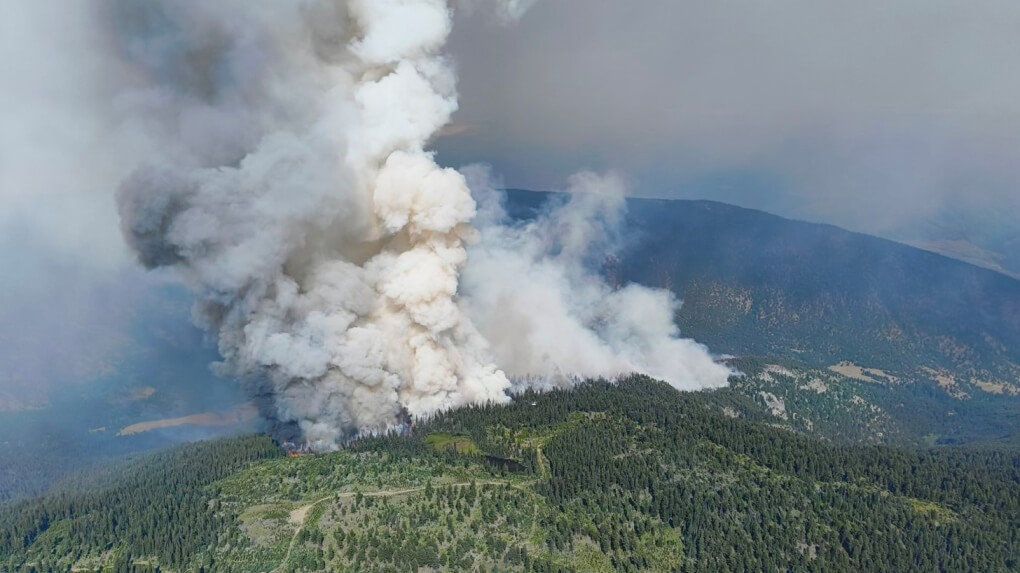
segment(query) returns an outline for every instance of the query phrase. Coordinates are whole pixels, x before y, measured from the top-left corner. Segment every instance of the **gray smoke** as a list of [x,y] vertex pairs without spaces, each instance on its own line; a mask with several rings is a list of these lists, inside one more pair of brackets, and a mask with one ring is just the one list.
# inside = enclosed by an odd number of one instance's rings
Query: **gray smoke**
[[[176,267],[196,290],[195,320],[218,338],[223,375],[260,380],[260,391],[271,396],[278,420],[297,423],[314,448],[329,449],[350,431],[382,429],[403,419],[472,403],[507,401],[508,375],[607,376],[640,369],[687,389],[725,384],[728,370],[713,363],[704,348],[678,338],[671,320],[676,303],[667,293],[636,287],[612,290],[585,269],[586,246],[606,228],[585,224],[593,214],[608,221],[622,204],[622,192],[613,181],[579,176],[576,200],[528,227],[507,226],[490,207],[480,231],[472,225],[477,209],[464,175],[436,164],[427,146],[457,108],[454,70],[441,53],[452,26],[452,7],[444,0],[375,0],[272,2],[187,0],[112,4],[108,17],[129,85],[120,96],[121,114],[142,125],[159,148],[122,183],[117,196],[124,235],[145,267]],[[504,18],[518,17],[529,2],[507,0],[498,5]]]

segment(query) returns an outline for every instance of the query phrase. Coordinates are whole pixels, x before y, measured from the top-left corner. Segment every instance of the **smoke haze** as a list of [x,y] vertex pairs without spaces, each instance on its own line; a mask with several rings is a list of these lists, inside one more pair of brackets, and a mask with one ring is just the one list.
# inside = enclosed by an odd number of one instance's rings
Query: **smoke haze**
[[722,2],[561,0],[539,3],[512,29],[486,29],[468,22],[455,28],[450,46],[462,75],[463,107],[454,117],[460,133],[436,143],[442,159],[455,164],[488,161],[512,188],[553,189],[578,168],[625,170],[635,194],[652,197],[713,199],[902,239],[960,239],[994,251],[1020,273],[1020,166],[1020,84],[1014,69],[1020,38],[1011,25],[1020,17],[1020,3],[998,0],[977,3],[919,0],[840,2],[731,0]]

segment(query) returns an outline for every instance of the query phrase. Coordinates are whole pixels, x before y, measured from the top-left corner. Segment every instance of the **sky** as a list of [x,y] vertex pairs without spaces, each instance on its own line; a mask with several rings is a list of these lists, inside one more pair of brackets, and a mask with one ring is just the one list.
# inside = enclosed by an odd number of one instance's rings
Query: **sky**
[[[850,3],[825,1],[547,0],[534,2],[516,24],[500,24],[485,9],[461,12],[449,48],[459,74],[460,109],[446,135],[433,143],[442,162],[452,165],[487,162],[508,186],[542,189],[563,188],[569,175],[587,169],[622,172],[634,195],[715,199],[889,235],[926,220],[956,218],[1003,224],[1020,212],[1020,80],[1020,37],[1012,24],[1020,19],[1020,4],[1010,1],[872,0]],[[104,266],[123,264],[127,259],[111,190],[144,155],[145,143],[114,121],[119,103],[113,87],[130,80],[112,61],[93,3],[66,6],[15,1],[1,24],[0,76],[10,79],[0,94],[0,149],[0,247],[31,242],[57,256]]]
[[[1010,244],[1020,254],[1020,73],[1019,3],[1012,1],[897,0],[893,1],[743,0],[537,0],[512,26],[483,9],[460,12],[448,50],[459,76],[460,109],[434,146],[443,165],[488,164],[508,188],[564,189],[571,174],[584,170],[620,173],[632,195],[678,198],[708,198],[903,239],[966,239],[1009,256]],[[101,1],[60,3],[19,0],[6,7],[0,33],[0,189],[0,336],[7,348],[25,348],[24,330],[35,341],[51,340],[82,356],[121,342],[88,336],[96,322],[123,323],[127,314],[95,307],[98,301],[164,284],[167,278],[139,272],[122,238],[114,197],[117,185],[158,145],[140,128],[120,122],[121,112],[138,102],[125,101],[122,88],[138,80],[111,55],[120,49],[102,18]],[[216,128],[198,116],[184,126],[199,131]],[[42,358],[23,357],[27,364],[43,363]]]
[[1020,84],[1016,68],[1020,54],[1020,4],[1011,1],[865,0],[859,2],[726,0],[715,2],[676,0],[551,0],[537,3],[514,27],[488,27],[469,22],[456,28],[450,47],[460,73],[461,107],[449,136],[436,143],[442,159],[451,163],[489,162],[509,186],[541,189],[560,188],[564,179],[579,168],[624,172],[635,195],[716,199],[787,215],[892,236],[951,235],[953,228],[1011,227],[1020,214]]

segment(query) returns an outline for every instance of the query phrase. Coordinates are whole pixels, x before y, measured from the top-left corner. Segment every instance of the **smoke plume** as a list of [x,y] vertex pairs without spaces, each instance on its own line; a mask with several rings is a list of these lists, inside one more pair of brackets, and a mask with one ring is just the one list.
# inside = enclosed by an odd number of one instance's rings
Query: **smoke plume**
[[[196,291],[195,321],[216,335],[223,361],[216,366],[223,375],[261,381],[279,420],[296,423],[315,448],[328,449],[353,431],[382,429],[405,418],[472,403],[507,401],[511,383],[505,373],[589,377],[642,369],[686,389],[724,384],[727,372],[694,343],[677,339],[672,317],[676,302],[667,293],[631,286],[614,291],[585,270],[587,247],[607,227],[588,223],[593,218],[609,221],[623,201],[615,181],[578,177],[576,199],[528,226],[505,225],[496,207],[487,206],[481,231],[472,225],[478,210],[463,174],[436,164],[426,146],[457,108],[454,70],[441,53],[452,26],[452,7],[444,0],[367,0],[252,3],[240,0],[209,2],[113,3],[109,20],[119,32],[116,45],[131,83],[119,102],[123,112],[143,122],[160,149],[123,182],[117,196],[124,235],[145,267],[177,267]],[[508,0],[499,5],[504,17],[518,16],[527,2]]]
[[561,385],[580,377],[613,376],[637,371],[659,378],[684,391],[724,385],[730,371],[713,361],[706,348],[688,339],[681,339],[673,319],[680,305],[671,292],[632,284],[613,289],[595,272],[607,252],[611,255],[625,203],[623,183],[619,177],[580,173],[571,178],[566,200],[542,212],[532,221],[515,224],[508,218],[484,171],[466,170],[481,208],[477,221],[482,239],[470,249],[470,262],[462,277],[462,306],[492,346],[496,362],[514,379],[536,379]]

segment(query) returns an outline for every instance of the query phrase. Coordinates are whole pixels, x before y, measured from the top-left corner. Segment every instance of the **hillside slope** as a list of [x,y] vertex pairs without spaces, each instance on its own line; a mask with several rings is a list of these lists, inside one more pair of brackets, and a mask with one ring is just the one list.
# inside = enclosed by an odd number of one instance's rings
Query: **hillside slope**
[[524,395],[508,406],[457,409],[418,427],[415,436],[367,439],[350,451],[304,458],[278,458],[264,439],[246,438],[181,448],[101,479],[80,481],[94,488],[85,493],[55,493],[41,499],[0,508],[0,563],[6,571],[57,570],[98,571],[110,565],[142,571],[361,571],[453,570],[462,571],[907,571],[1009,571],[1020,566],[1020,542],[1015,525],[1020,516],[1020,478],[1015,451],[949,448],[923,453],[872,446],[833,447],[773,425],[768,414],[748,407],[739,418],[730,413],[737,405],[722,393],[682,394],[661,383],[638,377],[617,384],[591,383],[571,391]]
[[[870,402],[902,422],[911,441],[929,435],[940,444],[992,439],[1015,439],[1020,425],[1020,280],[910,246],[829,226],[790,220],[759,211],[708,201],[628,199],[615,251],[604,253],[604,272],[616,285],[631,282],[671,289],[684,303],[676,318],[683,334],[708,345],[716,353],[794,363],[839,374],[848,382],[882,386]],[[507,212],[521,221],[536,216],[546,203],[565,200],[563,195],[512,190],[507,192]]]
[[[859,361],[881,368],[895,369],[922,365],[964,373],[975,378],[1020,380],[1020,280],[903,244],[828,226],[790,220],[759,211],[708,201],[629,199],[623,226],[624,243],[609,270],[616,280],[671,288],[682,295],[685,305],[678,318],[685,332],[722,352],[745,355],[786,356],[832,364],[842,360]],[[508,210],[517,217],[528,217],[543,202],[556,195],[521,191],[508,191]]]

